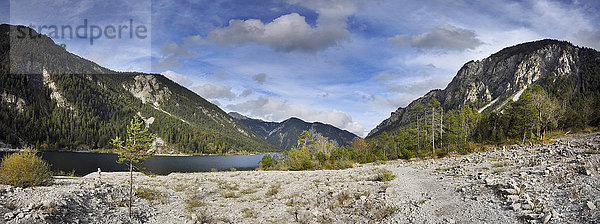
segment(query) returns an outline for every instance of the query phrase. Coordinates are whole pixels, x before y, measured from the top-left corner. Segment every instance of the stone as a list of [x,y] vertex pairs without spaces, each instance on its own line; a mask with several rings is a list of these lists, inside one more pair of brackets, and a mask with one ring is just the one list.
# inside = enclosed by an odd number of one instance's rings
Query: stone
[[521,209],[521,204],[519,203],[513,203],[511,206],[511,208],[515,211],[517,211]]
[[506,195],[518,195],[519,193],[519,191],[515,189],[501,189],[500,191]]
[[447,218],[446,221],[446,223],[450,224],[454,224],[457,222],[455,220],[451,218]]
[[559,213],[555,210],[553,210],[551,211],[552,217],[557,218],[559,217]]
[[586,203],[586,208],[590,210],[595,210],[596,208],[596,206],[593,202],[589,201]]
[[543,224],[547,224],[550,220],[552,216],[552,215],[553,214],[549,213],[545,215],[543,222]]
[[23,213],[19,213],[17,216],[17,218],[21,219],[25,217],[25,214]]
[[13,218],[14,218],[14,214],[11,212],[7,212],[9,213],[4,214],[4,218],[7,220],[9,220]]
[[519,196],[517,195],[506,195],[507,200],[511,202],[515,202],[519,200]]
[[526,204],[521,207],[525,210],[533,210],[535,205],[534,204],[534,203],[529,200],[526,200],[525,203]]

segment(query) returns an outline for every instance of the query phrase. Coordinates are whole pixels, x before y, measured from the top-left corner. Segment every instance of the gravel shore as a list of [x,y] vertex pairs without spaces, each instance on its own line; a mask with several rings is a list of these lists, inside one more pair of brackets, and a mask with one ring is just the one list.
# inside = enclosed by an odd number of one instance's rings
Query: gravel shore
[[[175,173],[164,176],[150,176],[135,172],[135,188],[139,190],[134,198],[133,217],[130,221],[127,215],[128,172],[102,173],[99,180],[97,172],[81,177],[56,177],[54,185],[26,189],[0,185],[0,222],[13,223],[303,223],[600,223],[600,187],[599,169],[600,161],[600,133],[556,138],[553,143],[530,146],[508,146],[468,155],[418,161],[392,161],[381,163],[358,165],[346,170],[292,171],[245,171],[198,173]],[[387,182],[383,177],[390,172],[396,175],[395,179]]]

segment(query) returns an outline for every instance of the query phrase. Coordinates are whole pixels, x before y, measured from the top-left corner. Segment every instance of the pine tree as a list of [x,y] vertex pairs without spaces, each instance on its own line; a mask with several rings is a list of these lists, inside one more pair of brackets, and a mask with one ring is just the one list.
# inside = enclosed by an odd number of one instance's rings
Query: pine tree
[[129,205],[129,216],[131,219],[131,213],[133,190],[133,178],[132,174],[134,165],[143,161],[152,156],[151,145],[155,138],[149,132],[143,121],[142,121],[135,115],[127,129],[128,137],[124,143],[118,136],[112,139],[112,143],[116,148],[116,150],[119,154],[118,163],[128,163],[129,167],[130,179]]

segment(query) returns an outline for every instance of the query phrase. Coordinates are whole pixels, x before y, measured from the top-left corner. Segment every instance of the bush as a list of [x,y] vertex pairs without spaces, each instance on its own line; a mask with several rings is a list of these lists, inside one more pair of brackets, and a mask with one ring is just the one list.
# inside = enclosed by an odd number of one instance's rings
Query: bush
[[49,165],[33,152],[29,151],[23,151],[4,156],[0,165],[0,183],[20,187],[27,187],[49,185],[51,184],[53,180]]
[[375,178],[375,181],[386,182],[388,182],[393,180],[397,177],[396,176],[392,171],[385,169],[379,169],[378,172],[379,172]]

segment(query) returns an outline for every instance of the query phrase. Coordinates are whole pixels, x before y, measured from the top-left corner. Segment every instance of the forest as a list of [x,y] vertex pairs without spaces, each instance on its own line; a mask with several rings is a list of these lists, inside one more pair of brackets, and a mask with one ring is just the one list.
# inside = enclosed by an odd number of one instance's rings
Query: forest
[[[389,160],[431,157],[443,157],[451,153],[460,154],[467,154],[475,151],[506,144],[530,144],[539,143],[559,134],[597,131],[600,126],[600,90],[598,83],[600,79],[600,66],[590,68],[587,74],[597,78],[582,80],[582,89],[573,94],[573,89],[566,85],[558,84],[549,88],[543,86],[544,82],[529,87],[521,95],[517,101],[511,102],[501,108],[480,113],[476,108],[466,105],[456,109],[444,111],[434,97],[429,103],[417,105],[409,111],[410,122],[389,133],[384,132],[376,137],[368,139],[355,138],[350,146],[339,146],[333,141],[319,135],[311,136],[305,131],[299,137],[298,146],[280,155],[266,155],[258,165],[263,169],[291,170],[340,169],[351,167],[353,163],[366,163]],[[567,89],[569,94],[557,94]],[[551,92],[547,89],[558,88]]]

